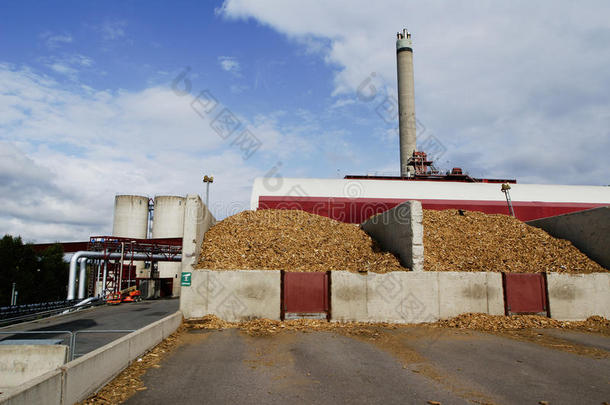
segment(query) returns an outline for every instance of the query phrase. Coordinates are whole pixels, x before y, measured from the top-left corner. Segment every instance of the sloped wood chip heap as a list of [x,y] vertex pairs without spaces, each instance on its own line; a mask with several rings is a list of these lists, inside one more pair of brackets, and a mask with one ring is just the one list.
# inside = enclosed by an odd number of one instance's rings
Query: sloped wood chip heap
[[340,222],[324,217],[296,210],[260,210],[258,211],[245,211],[225,219],[210,229],[206,234],[197,268],[230,270],[239,269],[264,269],[306,272],[313,272],[333,270],[364,271],[383,273],[393,271],[407,271],[392,254],[381,251],[370,237],[356,225]]
[[530,226],[512,217],[497,214],[493,215],[470,211],[446,210],[442,211],[424,210],[424,237],[425,271],[495,271],[523,273],[534,272],[588,273],[607,271],[576,248],[568,241],[554,238],[541,229]]

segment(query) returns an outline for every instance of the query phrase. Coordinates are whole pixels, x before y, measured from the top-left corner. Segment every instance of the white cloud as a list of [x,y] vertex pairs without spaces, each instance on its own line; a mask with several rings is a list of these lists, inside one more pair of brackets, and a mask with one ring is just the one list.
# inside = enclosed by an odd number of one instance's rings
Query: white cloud
[[240,65],[238,60],[234,57],[225,56],[221,56],[217,58],[222,69],[228,72],[238,75],[240,71]]
[[83,69],[90,68],[94,63],[92,59],[86,56],[79,54],[70,54],[72,55],[52,56],[41,58],[41,59],[45,65],[55,72],[65,76],[73,80],[77,78],[79,72]]
[[[395,33],[406,25],[413,34],[416,93],[416,114],[427,130],[444,143],[448,150],[443,158],[451,164],[469,167],[479,175],[517,176],[520,180],[565,183],[608,184],[607,158],[610,154],[610,117],[603,111],[610,111],[610,33],[610,4],[603,1],[593,1],[577,5],[567,0],[555,1],[495,3],[430,1],[417,3],[394,0],[379,2],[344,0],[329,2],[321,1],[226,0],[219,14],[230,19],[253,19],[287,36],[309,52],[317,52],[334,71],[334,96],[351,97],[365,79],[375,72],[378,83],[377,90],[394,94],[396,86]],[[571,160],[588,162],[584,171],[566,161],[569,155]],[[382,96],[370,104],[372,117]],[[379,127],[388,126],[380,118]]]
[[126,35],[125,30],[127,26],[127,22],[122,20],[117,21],[104,21],[99,28],[103,39],[108,40],[114,40],[122,38]]
[[[29,69],[0,64],[0,234],[22,235],[26,240],[48,241],[59,240],[82,240],[93,234],[107,234],[111,232],[113,197],[119,193],[153,195],[203,193],[202,174],[212,174],[216,178],[211,190],[210,206],[217,216],[223,217],[249,207],[250,188],[254,177],[263,175],[279,159],[288,159],[293,155],[307,149],[305,129],[283,126],[279,122],[280,113],[267,117],[261,115],[250,123],[245,117],[237,116],[263,144],[253,159],[244,160],[241,149],[230,140],[223,139],[209,126],[213,115],[201,117],[191,107],[196,88],[190,95],[177,95],[171,88],[153,87],[138,91],[99,91],[85,85],[68,87]],[[223,110],[220,104],[215,111]]]
[[235,94],[239,94],[242,93],[250,88],[250,86],[246,85],[231,84],[230,89],[231,93]]
[[50,32],[44,32],[39,36],[44,40],[47,47],[51,49],[55,49],[63,44],[73,43],[73,37],[69,34],[63,33],[65,34],[54,34]]
[[68,65],[63,63],[56,62],[49,65],[48,66],[54,71],[61,74],[72,77],[75,76],[78,71]]
[[345,107],[351,105],[356,104],[356,99],[352,98],[337,98],[334,103],[330,106],[331,109],[335,109]]

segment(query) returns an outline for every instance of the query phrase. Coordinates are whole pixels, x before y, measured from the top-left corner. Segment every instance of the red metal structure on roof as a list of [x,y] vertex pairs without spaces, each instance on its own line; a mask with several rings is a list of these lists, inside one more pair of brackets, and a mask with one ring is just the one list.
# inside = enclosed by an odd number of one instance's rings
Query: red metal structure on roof
[[428,160],[427,153],[415,151],[409,161],[409,166],[414,167],[414,175],[410,177],[393,176],[347,175],[343,179],[360,180],[386,180],[409,181],[433,181],[454,182],[477,183],[504,183],[517,184],[516,179],[500,179],[474,178],[463,172],[462,168],[455,167],[450,171],[442,173],[434,166],[434,161]]

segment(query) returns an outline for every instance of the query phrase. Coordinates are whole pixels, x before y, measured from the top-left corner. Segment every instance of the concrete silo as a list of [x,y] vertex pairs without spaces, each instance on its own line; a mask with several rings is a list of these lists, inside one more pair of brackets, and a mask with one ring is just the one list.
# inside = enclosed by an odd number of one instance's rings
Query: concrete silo
[[[129,238],[146,239],[148,231],[149,209],[149,199],[147,196],[133,195],[117,195],[115,199],[114,216],[112,236]],[[150,277],[150,269],[146,269],[143,261],[134,262],[137,278],[145,278]],[[126,257],[125,266],[131,263]]]
[[[183,238],[186,198],[179,196],[155,196],[154,201],[152,236],[154,238]],[[158,262],[159,278],[164,279],[172,279],[172,296],[180,296],[180,280],[181,264],[170,262]]]
[[115,199],[113,229],[112,236],[144,239],[147,238],[148,218],[148,197],[135,195],[117,195]]

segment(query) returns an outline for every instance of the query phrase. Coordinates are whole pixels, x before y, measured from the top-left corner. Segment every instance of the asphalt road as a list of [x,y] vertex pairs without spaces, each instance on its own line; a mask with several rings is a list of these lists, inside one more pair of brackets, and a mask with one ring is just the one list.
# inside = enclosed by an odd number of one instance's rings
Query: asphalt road
[[[13,325],[0,329],[0,331],[73,331],[94,330],[136,330],[177,311],[179,307],[179,299],[163,299],[165,300],[144,301],[136,303],[126,303],[115,306],[105,305],[63,315],[46,318],[40,320]],[[77,335],[76,346],[76,357],[91,351],[125,335],[125,333],[86,333]],[[0,340],[13,339],[63,339],[63,344],[68,344],[68,335],[48,334],[32,334],[0,335]]]
[[218,403],[267,404],[274,403],[426,404],[429,400],[444,404],[539,404],[541,400],[553,404],[600,404],[610,400],[610,352],[599,347],[607,347],[608,337],[571,331],[562,336],[562,330],[553,330],[548,336],[535,330],[527,339],[467,331],[415,327],[406,329],[382,330],[377,338],[345,336],[330,332],[287,332],[269,337],[252,337],[236,330],[190,332],[182,336],[180,345],[161,363],[161,367],[149,369],[142,379],[147,389],[130,398],[128,404],[174,403],[187,404]]

